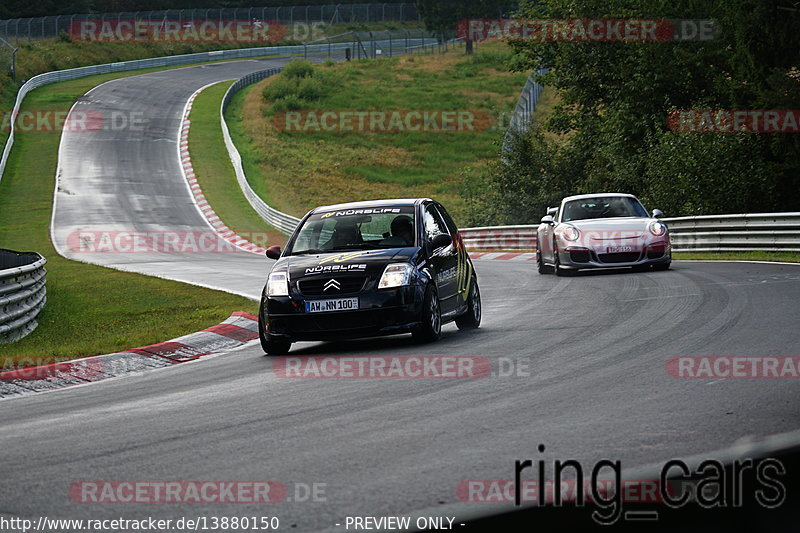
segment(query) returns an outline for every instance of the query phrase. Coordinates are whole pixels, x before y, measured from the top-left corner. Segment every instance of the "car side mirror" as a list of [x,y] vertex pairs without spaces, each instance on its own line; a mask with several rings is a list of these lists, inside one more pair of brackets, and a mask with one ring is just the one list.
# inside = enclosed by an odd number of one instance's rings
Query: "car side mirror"
[[545,215],[541,220],[541,223],[552,225],[554,224],[554,220],[553,216],[549,215]]
[[655,209],[652,211],[652,215],[654,218],[658,218],[664,216],[664,214],[661,210],[657,209]]
[[268,258],[276,260],[280,258],[281,253],[281,249],[280,246],[271,246],[273,247],[269,247],[266,251],[266,255]]
[[431,244],[431,249],[434,250],[440,249],[448,246],[453,243],[451,236],[447,234],[440,234],[432,239]]

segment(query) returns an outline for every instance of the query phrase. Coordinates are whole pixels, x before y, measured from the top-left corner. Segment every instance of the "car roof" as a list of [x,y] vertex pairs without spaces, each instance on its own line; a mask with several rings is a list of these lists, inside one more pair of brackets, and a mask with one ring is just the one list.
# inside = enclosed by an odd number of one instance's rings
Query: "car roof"
[[427,201],[432,201],[427,198],[417,198],[415,199],[394,199],[372,200],[320,206],[311,211],[314,213],[326,211],[357,209],[376,207],[387,207],[412,206]]
[[576,195],[563,198],[562,202],[576,200],[595,198],[606,197],[624,197],[637,199],[634,195],[625,193],[595,193],[591,194]]

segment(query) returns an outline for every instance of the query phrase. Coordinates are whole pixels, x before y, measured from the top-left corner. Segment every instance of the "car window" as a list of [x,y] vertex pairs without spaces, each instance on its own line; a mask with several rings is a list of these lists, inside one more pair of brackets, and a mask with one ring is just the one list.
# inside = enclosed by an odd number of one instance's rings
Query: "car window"
[[400,207],[380,207],[341,211],[316,213],[308,218],[297,231],[293,241],[287,249],[287,255],[320,252],[401,247],[415,245],[414,206],[402,206]]
[[426,238],[428,242],[432,241],[437,235],[444,234],[448,234],[447,227],[441,216],[432,204],[429,204],[424,211],[423,220],[423,225]]
[[455,236],[458,232],[457,226],[444,208],[444,207],[440,205],[436,205],[437,210],[446,224],[447,229],[451,236]]
[[637,199],[628,197],[615,197],[596,197],[573,200],[568,202],[564,205],[564,214],[562,222],[603,218],[632,217],[648,217],[647,212]]

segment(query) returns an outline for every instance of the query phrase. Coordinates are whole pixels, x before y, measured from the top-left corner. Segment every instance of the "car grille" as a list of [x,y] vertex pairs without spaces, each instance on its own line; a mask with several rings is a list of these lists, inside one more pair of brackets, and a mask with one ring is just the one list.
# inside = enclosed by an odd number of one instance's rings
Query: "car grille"
[[310,333],[344,331],[357,331],[361,329],[368,329],[377,327],[379,323],[379,318],[378,313],[371,311],[367,312],[361,311],[354,311],[343,313],[299,315],[291,320],[291,333]]
[[652,247],[648,248],[647,253],[647,259],[656,259],[664,256],[667,247]]
[[570,261],[577,263],[588,263],[591,259],[591,255],[589,251],[570,251]]
[[621,263],[634,262],[640,259],[641,252],[626,252],[614,253],[598,254],[598,258],[600,262],[607,263]]
[[[348,277],[306,279],[298,281],[298,286],[301,293],[305,296],[319,296],[326,295],[335,296],[360,292],[362,290],[366,280],[366,276],[352,276]],[[325,291],[325,285],[333,278],[341,284],[339,289],[332,287]]]

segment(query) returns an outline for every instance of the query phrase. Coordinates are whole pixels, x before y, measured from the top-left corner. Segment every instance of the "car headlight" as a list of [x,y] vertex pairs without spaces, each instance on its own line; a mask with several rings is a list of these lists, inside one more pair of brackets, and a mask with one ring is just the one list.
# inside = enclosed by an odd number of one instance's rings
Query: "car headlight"
[[288,273],[284,272],[270,273],[267,288],[267,293],[269,297],[284,297],[289,295]]
[[559,227],[559,234],[564,238],[569,241],[575,241],[579,239],[580,234],[579,230],[575,227],[567,224],[568,225],[563,225]]
[[650,233],[656,236],[663,236],[667,231],[667,226],[662,223],[658,221],[650,222],[649,229]]
[[396,263],[387,265],[380,279],[378,287],[380,289],[398,287],[408,285],[410,284],[413,267],[408,263]]

